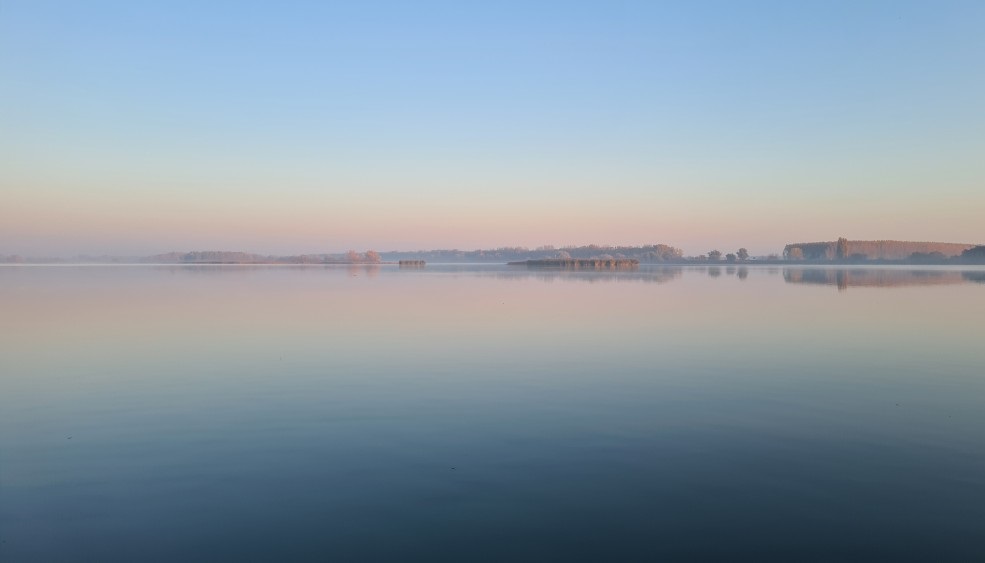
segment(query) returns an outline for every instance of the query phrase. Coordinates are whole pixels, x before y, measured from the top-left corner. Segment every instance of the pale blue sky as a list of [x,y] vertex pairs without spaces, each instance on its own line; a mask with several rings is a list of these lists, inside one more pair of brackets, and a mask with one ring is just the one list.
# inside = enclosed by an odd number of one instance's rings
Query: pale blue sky
[[759,253],[777,250],[786,242],[843,237],[984,242],[980,217],[985,208],[985,2],[556,2],[441,3],[203,2],[60,2],[2,0],[0,18],[0,254],[138,253],[213,248],[285,252],[590,243],[638,244],[664,242],[694,253],[740,245]]

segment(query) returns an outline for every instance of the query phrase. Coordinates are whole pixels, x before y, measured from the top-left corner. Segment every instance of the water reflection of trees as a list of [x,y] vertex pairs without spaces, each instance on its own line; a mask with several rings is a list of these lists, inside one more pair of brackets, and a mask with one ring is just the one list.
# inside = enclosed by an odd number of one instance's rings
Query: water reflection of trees
[[974,283],[985,284],[985,271],[965,271],[967,272],[962,272],[962,276],[966,281]]
[[365,274],[369,277],[374,278],[379,275],[380,268],[379,264],[349,264],[347,267],[347,273],[351,276],[357,276],[361,274]]
[[666,283],[682,277],[684,268],[663,267],[658,269],[643,271],[615,271],[611,272],[599,271],[545,270],[524,270],[481,272],[475,272],[481,277],[490,277],[502,280],[517,280],[536,279],[540,281],[551,283],[559,281],[594,283],[628,282],[647,283]]
[[789,283],[824,285],[834,285],[841,291],[854,287],[894,287],[959,284],[974,280],[976,274],[985,275],[985,272],[965,272],[949,270],[855,269],[793,268],[784,268],[783,273],[784,280]]
[[[740,280],[747,280],[751,268],[744,266],[721,267],[717,266],[661,266],[650,268],[644,267],[637,271],[589,271],[512,269],[508,271],[498,270],[483,272],[467,268],[454,270],[501,279],[529,279],[533,278],[548,282],[560,280],[583,281],[588,283],[633,281],[653,283],[665,283],[684,277],[685,272],[689,275],[704,275],[714,279],[723,279],[734,277]],[[780,269],[772,268],[759,268],[758,271],[771,275],[780,275]]]

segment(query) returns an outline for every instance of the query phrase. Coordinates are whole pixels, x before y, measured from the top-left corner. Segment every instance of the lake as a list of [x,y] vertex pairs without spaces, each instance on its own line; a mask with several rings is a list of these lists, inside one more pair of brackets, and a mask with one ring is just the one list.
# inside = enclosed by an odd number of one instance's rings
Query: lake
[[455,265],[408,269],[388,266],[0,266],[0,557],[1,561],[602,561],[606,560],[985,561],[985,268],[824,268],[776,266],[644,267],[632,272],[564,272],[491,265]]

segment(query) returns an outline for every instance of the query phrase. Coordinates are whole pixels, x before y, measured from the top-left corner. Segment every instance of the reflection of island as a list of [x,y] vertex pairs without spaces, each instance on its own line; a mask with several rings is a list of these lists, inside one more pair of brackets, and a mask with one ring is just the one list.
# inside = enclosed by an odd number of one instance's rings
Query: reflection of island
[[788,283],[795,283],[837,286],[840,291],[852,287],[892,287],[960,284],[974,279],[967,276],[976,272],[966,272],[939,270],[852,269],[790,268],[785,268],[783,272],[784,280]]
[[985,271],[967,271],[962,273],[962,277],[966,280],[970,282],[976,283],[985,284]]
[[487,272],[472,272],[484,277],[491,277],[501,280],[522,280],[531,278],[550,283],[555,281],[574,282],[601,283],[622,282],[653,283],[660,284],[669,282],[682,277],[684,268],[678,267],[661,267],[651,270],[642,271],[580,270],[525,269],[520,270]]

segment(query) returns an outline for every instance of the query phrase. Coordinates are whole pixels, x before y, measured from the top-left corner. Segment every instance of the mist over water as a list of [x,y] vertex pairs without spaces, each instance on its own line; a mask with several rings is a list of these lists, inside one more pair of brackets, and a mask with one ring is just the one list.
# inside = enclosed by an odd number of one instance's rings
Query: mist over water
[[0,267],[0,561],[485,560],[739,559],[762,560],[977,560],[985,556],[985,356],[981,349],[981,319],[985,318],[985,269],[801,268],[762,266],[645,267],[633,272],[565,272],[506,266],[429,266],[413,271],[392,266]]

